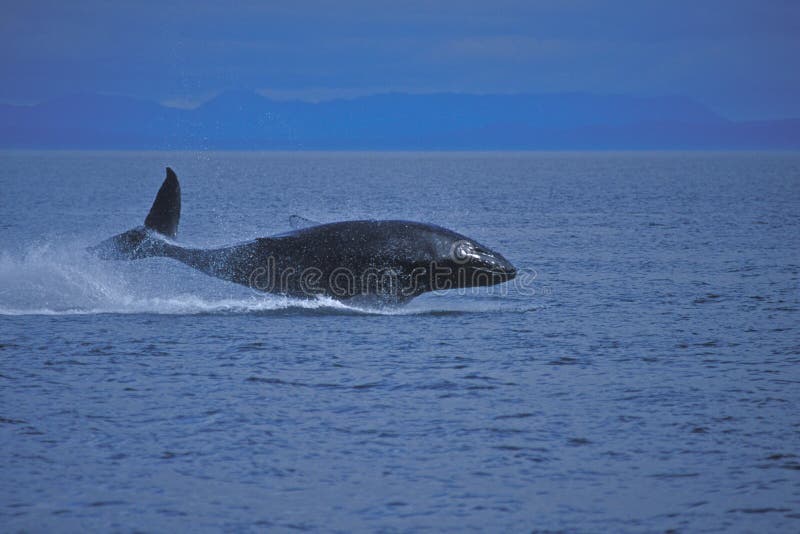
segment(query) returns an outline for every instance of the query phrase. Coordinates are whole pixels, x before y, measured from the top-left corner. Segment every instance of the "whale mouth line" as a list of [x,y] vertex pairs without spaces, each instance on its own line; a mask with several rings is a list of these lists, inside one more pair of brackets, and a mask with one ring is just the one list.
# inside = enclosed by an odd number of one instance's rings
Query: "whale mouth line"
[[480,268],[476,268],[475,271],[477,275],[487,274],[495,278],[501,278],[505,281],[509,281],[515,278],[517,274],[517,269],[513,267],[509,269],[500,269]]

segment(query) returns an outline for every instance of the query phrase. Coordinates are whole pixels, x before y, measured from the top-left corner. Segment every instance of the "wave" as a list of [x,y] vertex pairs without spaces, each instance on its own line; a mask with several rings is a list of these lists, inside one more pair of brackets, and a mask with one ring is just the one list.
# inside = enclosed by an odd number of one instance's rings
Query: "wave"
[[525,305],[494,298],[471,298],[458,295],[422,297],[405,306],[395,307],[354,306],[326,297],[303,299],[259,293],[202,275],[174,262],[158,258],[133,262],[104,262],[85,253],[83,246],[73,243],[45,243],[32,246],[16,254],[6,251],[0,252],[0,316],[50,315],[135,314],[161,314],[182,315],[205,314],[247,314],[270,315],[274,314],[411,315],[424,314],[441,315],[495,312],[523,312],[535,310],[528,301]]

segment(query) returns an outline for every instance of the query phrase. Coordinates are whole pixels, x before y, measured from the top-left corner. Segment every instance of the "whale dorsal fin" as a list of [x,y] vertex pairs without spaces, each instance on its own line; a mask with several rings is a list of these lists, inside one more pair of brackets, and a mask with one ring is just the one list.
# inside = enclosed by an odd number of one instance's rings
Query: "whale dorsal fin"
[[166,236],[174,238],[177,233],[180,216],[181,204],[180,185],[176,175],[172,169],[167,166],[166,173],[166,177],[159,190],[144,223],[146,227]]
[[289,217],[289,222],[292,228],[296,230],[302,229],[310,227],[317,226],[321,225],[322,223],[305,218],[298,215],[293,215]]

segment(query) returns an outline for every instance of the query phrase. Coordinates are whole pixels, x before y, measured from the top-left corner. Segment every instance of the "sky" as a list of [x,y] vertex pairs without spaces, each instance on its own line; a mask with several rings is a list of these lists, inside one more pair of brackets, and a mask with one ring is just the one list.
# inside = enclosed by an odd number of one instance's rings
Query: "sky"
[[142,0],[138,2],[0,0],[0,102],[33,103],[73,93],[123,94],[182,107],[192,107],[226,89],[249,89],[280,99],[320,100],[386,92],[534,93],[575,92],[645,96],[679,95],[691,97],[729,118],[737,120],[800,117],[800,2],[789,0],[651,0],[407,1],[211,2],[203,0],[180,2]]

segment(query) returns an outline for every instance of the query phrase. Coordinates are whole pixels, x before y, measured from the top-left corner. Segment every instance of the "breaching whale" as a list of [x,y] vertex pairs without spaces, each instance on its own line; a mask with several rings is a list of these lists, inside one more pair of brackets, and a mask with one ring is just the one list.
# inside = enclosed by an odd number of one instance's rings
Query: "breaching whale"
[[183,247],[175,243],[181,211],[180,183],[172,169],[167,168],[165,179],[142,226],[114,236],[87,250],[103,259],[114,260],[131,260],[152,257],[168,257],[179,261],[208,275],[247,286],[259,291],[298,297],[328,296],[342,301],[362,297],[386,303],[401,303],[428,291],[494,285],[514,279],[516,268],[501,255],[467,237],[436,225],[400,220],[360,220],[320,224],[294,215],[291,220],[294,231],[225,247],[206,249]]

